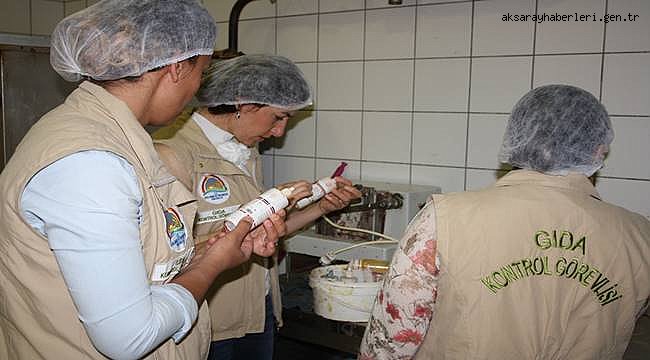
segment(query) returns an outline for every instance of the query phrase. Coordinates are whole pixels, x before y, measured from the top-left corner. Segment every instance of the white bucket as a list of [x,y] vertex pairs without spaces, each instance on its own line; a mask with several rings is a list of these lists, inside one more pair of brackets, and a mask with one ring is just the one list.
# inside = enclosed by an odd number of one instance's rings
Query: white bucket
[[382,281],[364,282],[345,282],[322,277],[330,271],[337,273],[343,273],[347,265],[343,265],[332,265],[317,268],[311,271],[309,283],[313,290],[314,306],[315,313],[321,316],[332,320],[354,322],[367,322],[370,317],[373,305]]

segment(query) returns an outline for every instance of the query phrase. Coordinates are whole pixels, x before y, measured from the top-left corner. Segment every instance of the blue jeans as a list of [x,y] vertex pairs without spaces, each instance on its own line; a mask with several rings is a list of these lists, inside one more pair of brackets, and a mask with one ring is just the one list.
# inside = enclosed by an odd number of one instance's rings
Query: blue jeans
[[248,334],[243,337],[239,338],[228,339],[212,342],[210,346],[208,360],[272,360],[274,347],[275,325],[271,296],[267,295],[265,301],[265,319],[264,332]]

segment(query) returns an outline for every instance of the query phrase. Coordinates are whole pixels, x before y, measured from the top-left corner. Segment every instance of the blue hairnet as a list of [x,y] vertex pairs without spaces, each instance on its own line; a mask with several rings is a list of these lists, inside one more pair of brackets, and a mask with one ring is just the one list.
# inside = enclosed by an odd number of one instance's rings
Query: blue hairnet
[[217,32],[214,18],[195,0],[103,0],[62,20],[55,28],[52,35],[50,61],[53,68],[67,81],[79,81],[83,76],[98,80],[111,80],[140,75],[150,70],[174,63],[199,55],[212,55]]
[[600,145],[606,153],[614,136],[611,124],[606,109],[595,97],[588,92],[576,87],[565,85],[549,85],[534,89],[523,96],[513,108],[508,122],[499,156],[500,161],[520,168],[533,170],[552,175],[563,175],[569,172],[577,172],[590,176],[603,166],[603,154],[597,153]]
[[289,110],[297,110],[312,104],[311,90],[300,69],[291,61],[281,56],[265,55],[244,55],[228,60],[214,61],[204,74],[201,86],[196,95],[199,104],[208,107],[212,107],[220,105],[254,104],[262,104]]

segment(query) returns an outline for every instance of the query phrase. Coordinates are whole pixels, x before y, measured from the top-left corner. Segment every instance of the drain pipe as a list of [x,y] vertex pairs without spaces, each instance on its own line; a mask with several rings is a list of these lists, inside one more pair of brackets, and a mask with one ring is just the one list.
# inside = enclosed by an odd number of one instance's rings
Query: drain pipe
[[[238,50],[238,27],[241,13],[244,7],[249,3],[257,0],[238,0],[233,6],[230,13],[229,20],[228,45],[227,49],[215,51],[213,55],[213,59],[227,59],[243,55],[243,53]],[[270,0],[271,3],[275,3],[277,0]]]
[[238,28],[240,16],[243,9],[247,4],[256,0],[239,0],[234,4],[230,13],[229,22],[229,31],[228,35],[229,37],[228,49],[234,52],[237,52],[238,44]]

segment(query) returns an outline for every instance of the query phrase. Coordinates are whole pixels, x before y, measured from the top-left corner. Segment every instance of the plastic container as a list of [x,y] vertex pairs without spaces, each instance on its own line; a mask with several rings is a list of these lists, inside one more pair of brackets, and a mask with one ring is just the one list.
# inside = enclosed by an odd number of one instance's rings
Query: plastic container
[[224,224],[229,231],[233,230],[244,217],[249,216],[253,222],[250,229],[253,229],[259,225],[273,214],[286,207],[289,203],[287,197],[291,194],[292,190],[291,188],[283,189],[282,191],[275,188],[270,189],[226,217]]
[[347,270],[347,264],[333,265],[320,267],[312,270],[310,274],[309,283],[313,290],[314,306],[315,313],[328,319],[340,321],[357,322],[365,322],[369,320],[374,302],[382,282],[378,281],[370,280],[365,276],[354,276],[360,274]]
[[310,197],[304,198],[300,200],[296,203],[296,208],[301,209],[307,206],[315,201],[320,199],[328,193],[335,189],[337,185],[335,179],[329,177],[325,177],[313,183],[312,188],[312,194]]

